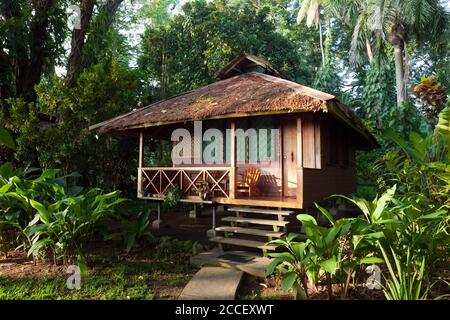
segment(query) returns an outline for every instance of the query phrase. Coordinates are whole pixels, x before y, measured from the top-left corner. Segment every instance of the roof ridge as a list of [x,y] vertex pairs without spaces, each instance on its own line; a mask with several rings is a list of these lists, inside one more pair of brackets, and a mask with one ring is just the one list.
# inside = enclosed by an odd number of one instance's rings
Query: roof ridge
[[[255,74],[261,77],[265,80],[275,83],[282,83],[286,85],[290,88],[294,90],[298,93],[304,94],[312,98],[314,98],[327,101],[328,100],[336,99],[336,96],[324,92],[304,85],[297,83],[293,81],[269,75],[256,72],[250,72],[250,74]],[[324,98],[317,97],[322,94]],[[316,92],[316,95],[312,94]]]

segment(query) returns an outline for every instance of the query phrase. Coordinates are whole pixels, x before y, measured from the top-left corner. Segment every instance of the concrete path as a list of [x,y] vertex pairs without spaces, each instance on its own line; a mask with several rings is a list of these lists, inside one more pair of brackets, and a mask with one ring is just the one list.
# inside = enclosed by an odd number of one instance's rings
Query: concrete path
[[241,280],[244,272],[237,270],[219,267],[204,267],[198,271],[185,287],[178,299],[181,300],[234,300]]

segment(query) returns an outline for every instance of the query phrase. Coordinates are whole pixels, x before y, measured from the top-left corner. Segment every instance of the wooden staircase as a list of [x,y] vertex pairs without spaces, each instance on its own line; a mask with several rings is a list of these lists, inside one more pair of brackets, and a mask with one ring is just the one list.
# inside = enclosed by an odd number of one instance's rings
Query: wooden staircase
[[[219,244],[219,248],[223,251],[223,245],[227,245],[259,249],[265,253],[268,251],[273,251],[277,249],[278,245],[272,244],[267,244],[267,242],[274,239],[281,238],[286,235],[288,222],[284,219],[294,211],[247,207],[238,207],[232,206],[228,208],[228,212],[234,212],[235,216],[222,217],[221,221],[230,223],[230,225],[219,226],[215,228],[216,235],[208,240]],[[274,218],[276,215],[276,221]]]

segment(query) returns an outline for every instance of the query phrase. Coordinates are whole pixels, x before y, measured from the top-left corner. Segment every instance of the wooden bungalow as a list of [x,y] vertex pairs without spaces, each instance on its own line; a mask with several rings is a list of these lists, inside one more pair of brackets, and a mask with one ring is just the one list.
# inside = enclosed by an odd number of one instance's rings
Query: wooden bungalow
[[[262,58],[242,53],[218,71],[216,82],[133,111],[90,127],[99,133],[130,134],[139,139],[138,198],[160,201],[171,187],[178,187],[182,194],[181,201],[198,203],[223,204],[230,206],[253,206],[246,213],[256,209],[281,208],[300,209],[335,193],[350,194],[356,189],[355,150],[370,150],[379,145],[355,114],[334,96],[291,81]],[[210,128],[216,128],[226,137],[221,141],[224,152],[217,152],[204,156],[205,141],[200,142],[201,148],[190,153],[181,155],[186,161],[166,167],[150,167],[145,164],[144,146],[147,138],[170,140],[175,129],[183,129],[190,133],[193,145]],[[238,132],[244,132],[250,128],[258,128],[263,134],[258,134],[256,140],[246,136],[239,138]],[[201,121],[201,128],[196,127],[196,121]],[[175,147],[181,141],[172,143]]]

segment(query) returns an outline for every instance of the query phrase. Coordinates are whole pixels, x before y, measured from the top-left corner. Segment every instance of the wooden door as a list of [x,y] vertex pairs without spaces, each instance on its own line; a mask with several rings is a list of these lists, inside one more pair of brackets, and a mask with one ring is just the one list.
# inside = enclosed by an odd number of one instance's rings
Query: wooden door
[[282,151],[283,183],[283,195],[286,197],[295,197],[297,189],[297,123],[295,119],[282,121]]

